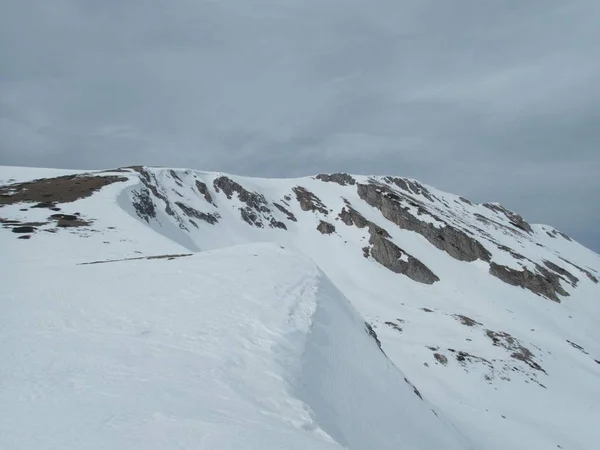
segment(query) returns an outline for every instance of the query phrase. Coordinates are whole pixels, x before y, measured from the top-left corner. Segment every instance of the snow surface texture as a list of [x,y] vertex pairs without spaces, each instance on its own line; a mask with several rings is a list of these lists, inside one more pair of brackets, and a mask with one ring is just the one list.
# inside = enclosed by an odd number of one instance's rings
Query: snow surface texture
[[[0,449],[167,448],[532,449],[591,449],[597,446],[600,397],[600,257],[547,225],[532,225],[496,204],[477,205],[412,180],[339,175],[290,180],[263,180],[177,169],[131,168],[72,177],[75,172],[0,167],[0,246],[2,255],[0,405]],[[40,183],[20,187],[18,182],[56,176],[47,188],[71,197],[37,198]],[[429,284],[417,280],[415,259],[439,279]],[[72,200],[98,177],[114,177],[98,188]],[[384,352],[368,332],[365,320],[377,334]],[[448,240],[467,245],[457,250],[448,246]]]

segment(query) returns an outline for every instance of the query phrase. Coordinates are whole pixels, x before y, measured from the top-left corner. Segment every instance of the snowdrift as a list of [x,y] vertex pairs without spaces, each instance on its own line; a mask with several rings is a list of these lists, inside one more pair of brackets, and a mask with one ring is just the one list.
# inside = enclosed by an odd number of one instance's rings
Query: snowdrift
[[274,244],[257,244],[191,255],[76,265],[78,256],[28,262],[29,274],[36,274],[36,283],[28,283],[18,254],[4,268],[6,276],[0,299],[3,314],[0,323],[1,380],[0,447],[8,449],[162,449],[166,448],[201,449],[398,449],[466,448],[457,433],[433,412],[430,404],[417,396],[402,374],[384,356],[351,305],[310,261]]

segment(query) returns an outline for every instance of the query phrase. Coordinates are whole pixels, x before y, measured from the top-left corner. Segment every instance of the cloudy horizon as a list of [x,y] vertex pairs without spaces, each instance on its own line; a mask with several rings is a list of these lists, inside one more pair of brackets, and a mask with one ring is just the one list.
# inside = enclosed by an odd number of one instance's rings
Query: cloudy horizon
[[551,224],[600,253],[600,88],[600,62],[596,43],[600,38],[600,3],[589,0],[524,0],[436,2],[432,0],[193,0],[158,1],[6,0],[0,8],[0,165],[96,169],[136,164],[182,167],[264,177],[291,177],[342,171],[359,174],[389,174],[410,177],[479,202],[498,201],[533,222]]

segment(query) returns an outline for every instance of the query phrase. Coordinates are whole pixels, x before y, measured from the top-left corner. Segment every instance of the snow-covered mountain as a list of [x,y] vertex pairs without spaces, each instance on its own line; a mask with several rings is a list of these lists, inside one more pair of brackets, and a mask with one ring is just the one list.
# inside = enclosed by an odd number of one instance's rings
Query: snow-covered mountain
[[0,370],[0,449],[76,448],[329,449],[593,449],[600,439],[600,256],[550,226],[532,224],[496,203],[478,204],[405,178],[325,174],[303,179],[258,179],[189,170],[139,167],[93,172],[0,167],[0,242],[2,269],[0,344],[3,360]]

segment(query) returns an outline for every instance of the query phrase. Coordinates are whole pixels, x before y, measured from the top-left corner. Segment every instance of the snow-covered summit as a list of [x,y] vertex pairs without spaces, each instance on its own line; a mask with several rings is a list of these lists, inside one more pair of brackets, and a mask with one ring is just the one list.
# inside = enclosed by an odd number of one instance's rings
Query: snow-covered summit
[[[5,353],[9,355],[1,403],[11,405],[11,420],[3,419],[2,448],[39,448],[46,425],[58,431],[50,448],[73,448],[75,441],[87,448],[163,448],[172,435],[182,448],[399,448],[487,448],[592,448],[599,436],[593,424],[600,421],[600,335],[600,257],[550,226],[533,224],[496,203],[477,204],[407,178],[326,174],[298,179],[259,179],[181,169],[134,167],[86,173],[0,167],[0,243],[7,288],[0,295],[6,313],[0,323]],[[38,429],[28,434],[17,424],[34,411]],[[53,407],[60,408],[64,415],[48,419]],[[165,391],[153,399],[150,391]],[[113,411],[123,402],[125,411]]]

